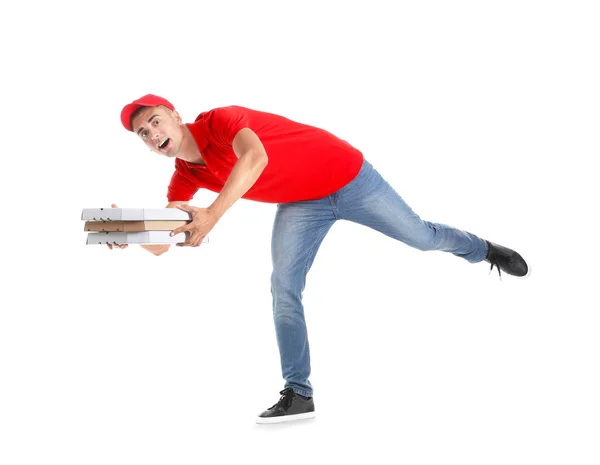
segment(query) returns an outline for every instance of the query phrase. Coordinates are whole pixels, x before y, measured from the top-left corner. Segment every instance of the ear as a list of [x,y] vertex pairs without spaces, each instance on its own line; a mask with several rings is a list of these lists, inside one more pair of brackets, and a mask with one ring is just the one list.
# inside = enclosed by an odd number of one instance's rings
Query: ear
[[181,117],[178,112],[174,110],[173,112],[173,116],[178,124],[181,125],[183,124],[182,121]]

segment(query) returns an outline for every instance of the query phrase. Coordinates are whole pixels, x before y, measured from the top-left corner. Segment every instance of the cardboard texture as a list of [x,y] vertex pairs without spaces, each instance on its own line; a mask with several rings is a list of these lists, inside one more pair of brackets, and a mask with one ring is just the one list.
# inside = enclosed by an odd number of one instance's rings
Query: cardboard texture
[[[171,237],[170,232],[177,228],[190,223],[192,218],[190,214],[176,208],[154,208],[150,209],[138,208],[96,208],[92,209],[83,209],[81,219],[86,221],[83,230],[88,232],[86,245],[115,244],[173,244],[185,242],[189,236],[190,232],[183,232]],[[210,237],[206,236],[202,242],[207,244]]]
[[181,226],[188,224],[190,221],[162,221],[157,220],[153,221],[87,221],[84,227],[84,231],[95,231],[102,232],[106,231],[123,232],[160,231],[171,231]]

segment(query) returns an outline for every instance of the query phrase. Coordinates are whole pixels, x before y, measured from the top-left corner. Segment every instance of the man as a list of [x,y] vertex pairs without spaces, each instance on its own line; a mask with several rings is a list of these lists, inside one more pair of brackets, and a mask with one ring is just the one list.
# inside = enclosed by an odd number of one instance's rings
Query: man
[[[530,270],[523,258],[516,252],[446,225],[421,220],[363,156],[360,151],[325,130],[292,121],[284,117],[237,106],[218,108],[201,113],[192,124],[184,124],[172,104],[163,98],[149,94],[125,106],[120,115],[125,128],[135,133],[151,150],[175,160],[175,170],[168,187],[168,207],[176,207],[191,214],[192,222],[176,229],[171,234],[188,231],[189,238],[179,246],[197,247],[228,209],[240,198],[278,204],[272,235],[273,270],[271,280],[274,319],[285,387],[277,403],[258,416],[257,423],[272,423],[314,417],[313,387],[310,382],[310,354],[302,300],[306,278],[325,235],[337,220],[348,220],[370,227],[420,250],[439,250],[452,253],[472,263],[485,261],[510,275],[525,277]],[[188,203],[201,187],[220,194],[208,208],[191,207]],[[157,255],[167,252],[170,245],[149,245],[143,247]]]

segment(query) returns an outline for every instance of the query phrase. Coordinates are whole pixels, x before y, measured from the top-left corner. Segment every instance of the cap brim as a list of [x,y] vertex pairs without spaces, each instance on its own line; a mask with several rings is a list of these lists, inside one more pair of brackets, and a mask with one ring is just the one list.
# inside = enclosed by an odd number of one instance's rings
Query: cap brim
[[161,97],[152,94],[148,94],[124,106],[121,113],[121,122],[126,129],[133,132],[133,129],[131,125],[131,117],[135,111],[141,107],[148,106],[148,107],[155,106],[164,106],[174,112],[174,106],[167,100]]
[[121,121],[124,127],[128,130],[133,132],[133,129],[131,125],[131,117],[136,110],[143,106],[139,104],[135,103],[130,103],[123,108],[121,114]]

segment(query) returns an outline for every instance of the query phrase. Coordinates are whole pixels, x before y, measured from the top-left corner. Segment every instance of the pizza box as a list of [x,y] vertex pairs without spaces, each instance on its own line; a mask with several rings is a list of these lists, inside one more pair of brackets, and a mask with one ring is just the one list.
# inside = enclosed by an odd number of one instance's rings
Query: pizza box
[[172,221],[176,220],[191,221],[192,219],[189,213],[177,208],[92,208],[88,209],[83,209],[81,219],[85,221]]
[[171,231],[181,226],[189,224],[189,221],[179,220],[181,221],[169,221],[152,220],[148,221],[87,221],[84,227],[84,231],[98,231],[102,232],[106,231],[123,232],[160,231]]
[[[189,235],[187,232],[179,233],[174,236],[170,237],[170,231],[144,231],[140,232],[100,232],[88,233],[86,245],[115,244],[168,244],[183,243]],[[204,237],[203,243],[208,243],[208,237]]]

